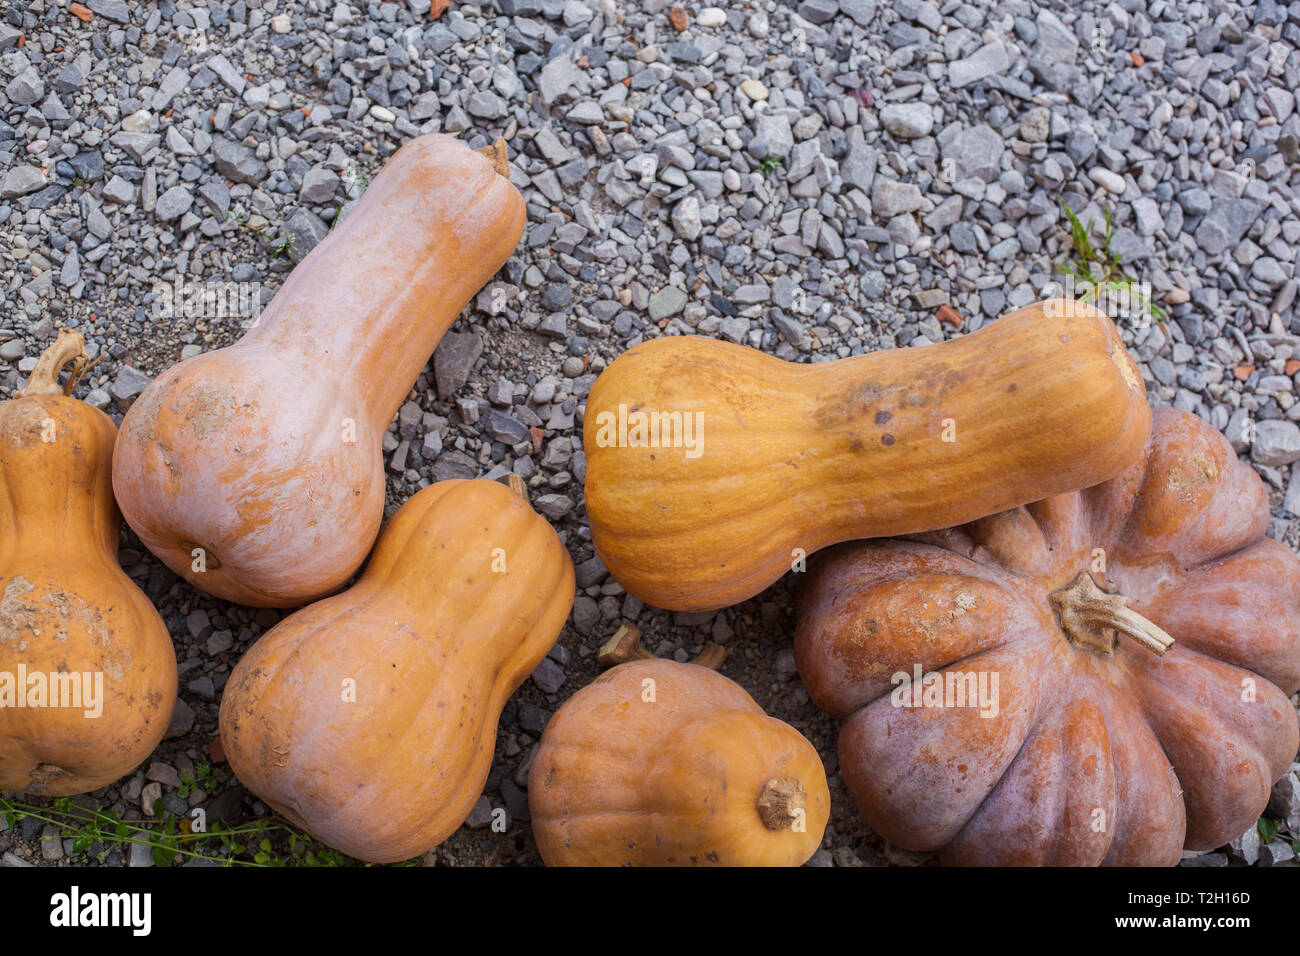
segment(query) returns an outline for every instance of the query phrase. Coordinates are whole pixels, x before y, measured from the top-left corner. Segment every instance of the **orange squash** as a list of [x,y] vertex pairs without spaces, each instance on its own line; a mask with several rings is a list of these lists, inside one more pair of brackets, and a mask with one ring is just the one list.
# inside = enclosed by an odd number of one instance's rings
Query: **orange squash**
[[507,698],[547,655],[570,612],[574,595],[573,563],[554,529],[528,506],[517,477],[515,493],[496,482],[479,479],[441,481],[414,495],[387,524],[364,571],[353,588],[290,615],[260,639],[233,670],[220,705],[221,738],[232,769],[242,783],[290,821],[343,852],[370,862],[394,862],[420,854],[439,844],[461,824],[480,795],[489,772],[499,715]]
[[1173,865],[1185,849],[1213,849],[1251,828],[1298,750],[1297,714],[1287,698],[1300,687],[1300,561],[1286,546],[1265,537],[1270,511],[1264,485],[1217,431],[1187,412],[1157,408],[1149,443],[1140,459],[1107,483],[998,514],[958,528],[896,540],[851,543],[825,553],[802,590],[795,650],[800,673],[814,702],[843,723],[839,739],[840,770],[867,822],[887,839],[956,864],[1035,865]]
[[740,686],[701,664],[650,658],[619,664],[571,697],[549,722],[529,772],[528,795],[534,835],[543,860],[551,866],[798,866],[818,849],[829,815],[830,800],[823,765],[814,747],[789,725],[767,715]]
[[391,158],[348,217],[297,266],[255,326],[237,344],[180,362],[147,386],[125,417],[114,458],[114,487],[124,515],[141,539],[170,569],[211,594],[251,606],[296,606],[342,587],[361,565],[379,530],[386,492],[380,444],[385,431],[440,338],[473,295],[509,258],[522,232],[526,212],[521,195],[508,181],[502,142],[489,159],[445,135],[427,135],[408,142]]
[[1061,299],[1024,307],[975,333],[936,346],[888,351],[814,365],[791,364],[745,347],[700,337],[661,337],[631,348],[599,376],[585,409],[586,502],[595,549],[620,585],[647,604],[675,610],[716,609],[754,596],[812,552],[839,541],[936,529],[1111,478],[1139,455],[1150,423],[1143,382],[1108,317],[1090,306]]
[[177,695],[177,664],[168,632],[152,604],[119,567],[116,558],[121,519],[112,496],[110,465],[116,428],[106,414],[70,396],[76,371],[65,389],[58,382],[60,370],[71,361],[81,371],[87,362],[82,334],[66,329],[41,357],[26,386],[0,405],[0,642],[0,789],[54,796],[89,792],[130,773],[155,749],[170,722]]

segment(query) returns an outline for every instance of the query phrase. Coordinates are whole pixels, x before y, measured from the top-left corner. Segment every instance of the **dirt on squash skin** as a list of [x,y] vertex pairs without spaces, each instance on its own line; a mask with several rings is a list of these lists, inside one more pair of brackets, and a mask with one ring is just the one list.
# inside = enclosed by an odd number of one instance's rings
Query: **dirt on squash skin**
[[237,412],[238,405],[233,388],[227,385],[204,385],[196,384],[186,388],[179,400],[174,404],[174,410],[190,423],[197,437],[203,439],[224,428]]
[[[68,638],[66,625],[78,621],[95,646],[107,652],[115,646],[112,633],[97,609],[79,596],[60,589],[47,590],[39,599],[29,597],[38,589],[20,574],[11,579],[0,596],[0,645],[12,643],[15,654],[28,650],[29,642],[23,635],[66,643]],[[114,656],[101,656],[95,662],[111,680],[121,680],[125,674],[123,663]],[[54,634],[45,634],[42,630],[52,616],[59,624]]]

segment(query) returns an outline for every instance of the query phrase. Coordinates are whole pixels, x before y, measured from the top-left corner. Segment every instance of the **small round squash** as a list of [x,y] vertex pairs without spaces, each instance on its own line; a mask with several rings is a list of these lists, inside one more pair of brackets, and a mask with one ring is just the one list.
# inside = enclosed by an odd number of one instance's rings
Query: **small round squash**
[[789,725],[767,715],[738,684],[703,666],[649,658],[618,665],[572,696],[551,719],[529,772],[529,800],[535,838],[544,861],[552,866],[798,866],[818,849],[828,818],[830,801],[823,765],[814,747]]

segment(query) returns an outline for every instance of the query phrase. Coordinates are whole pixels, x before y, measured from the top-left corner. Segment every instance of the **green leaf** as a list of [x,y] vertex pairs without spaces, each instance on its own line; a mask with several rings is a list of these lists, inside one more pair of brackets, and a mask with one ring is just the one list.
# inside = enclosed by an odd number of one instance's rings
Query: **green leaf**
[[1082,258],[1085,264],[1096,257],[1088,235],[1088,229],[1080,221],[1074,212],[1067,204],[1063,208],[1070,222],[1072,240],[1077,251]]
[[1264,843],[1272,842],[1281,826],[1281,822],[1279,821],[1261,817],[1258,822],[1257,827],[1259,835]]

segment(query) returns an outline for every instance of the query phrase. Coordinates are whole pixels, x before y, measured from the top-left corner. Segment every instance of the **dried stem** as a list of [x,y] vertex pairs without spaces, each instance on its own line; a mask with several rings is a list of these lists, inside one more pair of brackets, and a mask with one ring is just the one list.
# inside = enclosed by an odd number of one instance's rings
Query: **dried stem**
[[90,362],[84,348],[84,339],[81,333],[66,328],[60,330],[57,340],[39,358],[24,388],[15,393],[15,397],[24,397],[40,395],[61,395],[70,393],[70,386],[67,390],[59,384],[60,371],[70,362],[76,362],[69,385],[75,384],[79,369],[83,369]]
[[1121,595],[1108,593],[1099,588],[1089,573],[1083,570],[1067,586],[1051,594],[1050,599],[1056,608],[1061,627],[1073,643],[1106,654],[1113,654],[1118,635],[1123,634],[1157,655],[1162,655],[1174,644],[1174,639],[1159,627],[1128,607],[1128,599]]
[[508,148],[503,138],[499,137],[491,145],[475,151],[488,159],[497,174],[509,180],[510,173]]
[[793,778],[774,778],[766,781],[756,801],[757,810],[765,826],[771,830],[783,830],[800,818],[800,811],[806,811],[806,794],[800,780]]
[[512,473],[508,478],[508,487],[526,502],[529,501],[528,489],[524,480],[520,475]]
[[603,644],[598,653],[598,665],[605,668],[635,660],[650,659],[654,656],[641,645],[641,631],[633,624],[622,624],[612,637]]
[[[645,649],[641,641],[641,632],[635,624],[623,623],[612,637],[603,644],[598,652],[598,663],[603,669],[636,660],[654,659],[654,655]],[[692,664],[714,670],[718,670],[726,659],[727,649],[713,642],[708,642]]]

